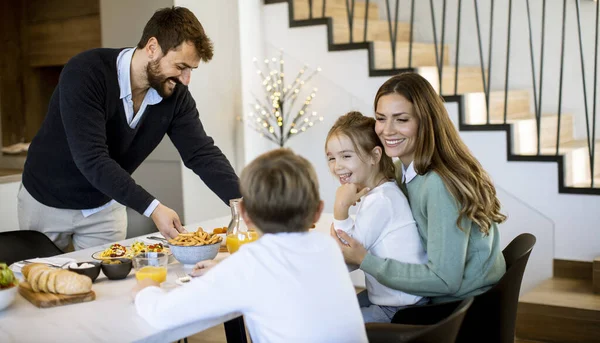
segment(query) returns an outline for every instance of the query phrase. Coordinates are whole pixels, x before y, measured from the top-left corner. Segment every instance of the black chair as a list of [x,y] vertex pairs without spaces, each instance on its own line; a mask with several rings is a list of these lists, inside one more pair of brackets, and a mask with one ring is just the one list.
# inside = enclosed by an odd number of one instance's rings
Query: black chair
[[370,343],[389,343],[394,342],[413,343],[454,343],[466,313],[473,302],[473,297],[457,303],[454,309],[448,316],[437,323],[430,325],[421,325],[417,326],[411,325],[386,324],[378,323],[370,323],[366,324],[366,328],[368,339]]
[[[536,241],[535,236],[525,233],[516,237],[503,251],[507,269],[504,275],[499,282],[486,292],[475,297],[472,305],[467,312],[457,338],[455,342],[514,342],[516,314],[521,283],[528,260]],[[457,306],[457,302],[449,302],[450,303],[433,304],[422,306],[416,306],[398,311],[392,320],[392,323],[418,325],[425,325],[437,322],[446,316]]]
[[3,262],[9,265],[18,261],[39,257],[49,257],[61,254],[64,252],[56,246],[46,235],[37,231],[23,230],[21,231],[16,231],[0,232],[0,262]]

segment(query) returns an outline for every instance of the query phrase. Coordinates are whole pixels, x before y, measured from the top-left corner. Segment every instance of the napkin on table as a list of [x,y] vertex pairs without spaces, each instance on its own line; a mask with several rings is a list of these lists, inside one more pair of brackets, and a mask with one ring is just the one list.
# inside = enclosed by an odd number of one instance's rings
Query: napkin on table
[[23,267],[28,264],[35,263],[41,263],[49,265],[55,267],[63,267],[73,262],[76,262],[76,260],[72,258],[60,257],[47,257],[45,258],[35,258],[22,261],[16,262],[9,266],[12,271],[20,274]]

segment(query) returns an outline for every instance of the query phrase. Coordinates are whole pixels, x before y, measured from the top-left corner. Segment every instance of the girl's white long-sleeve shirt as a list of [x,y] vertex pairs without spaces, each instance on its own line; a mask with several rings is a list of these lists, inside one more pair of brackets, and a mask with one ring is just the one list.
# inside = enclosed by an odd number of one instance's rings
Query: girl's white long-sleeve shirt
[[[427,264],[427,256],[422,244],[420,236],[407,199],[394,180],[383,184],[373,189],[362,198],[358,206],[355,218],[349,217],[344,220],[334,220],[334,227],[344,231],[357,240],[374,256],[392,259],[407,263],[422,264]],[[369,299],[373,304],[387,306],[403,306],[417,303],[422,297],[409,294],[389,288],[381,284],[370,274],[365,273],[365,278]]]
[[157,287],[147,287],[136,295],[135,302],[137,313],[152,325],[158,328],[167,329],[193,322],[218,318],[233,313],[239,313],[243,315],[253,342],[367,342],[365,330],[356,295],[339,248],[331,237],[318,232],[267,234],[254,243],[243,245],[239,251],[227,258],[200,277],[194,278],[191,282],[169,292],[164,291]]

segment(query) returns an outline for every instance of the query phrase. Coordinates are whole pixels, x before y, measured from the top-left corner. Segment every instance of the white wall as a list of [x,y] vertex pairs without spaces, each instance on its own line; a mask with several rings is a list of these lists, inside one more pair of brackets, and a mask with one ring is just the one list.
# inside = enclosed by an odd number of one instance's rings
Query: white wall
[[[263,7],[263,0],[238,0],[238,7],[240,47],[240,54],[239,58],[240,62],[241,82],[241,107],[239,116],[244,119],[249,113],[251,108],[249,104],[253,103],[253,95],[255,93],[257,78],[255,70],[253,66],[253,59],[255,58],[261,61],[265,58],[266,49],[263,32],[264,28]],[[240,172],[243,166],[263,152],[269,149],[271,145],[267,140],[255,140],[256,133],[243,123],[238,123],[239,135],[244,138],[239,140],[242,146],[238,146],[238,151],[243,152],[238,155],[238,168]]]
[[[596,196],[558,194],[558,171],[556,163],[506,162],[506,133],[479,133],[461,133],[466,142],[491,175],[499,189],[503,192],[501,198],[506,209],[512,212],[510,220],[500,228],[506,237],[514,237],[519,232],[537,232],[538,242],[536,249],[543,252],[546,257],[539,270],[547,270],[550,257],[591,261],[600,251],[600,237],[597,224],[600,220],[600,197]],[[316,108],[327,117],[324,123],[297,137],[290,145],[297,152],[305,156],[315,165],[321,184],[321,195],[326,203],[326,210],[330,210],[336,184],[327,171],[323,151],[325,134],[335,119],[349,108],[361,109],[366,114],[372,114],[371,103],[377,88],[388,78],[382,77],[368,78],[367,51],[327,52],[326,26],[314,26],[289,29],[287,4],[265,5],[263,15],[265,19],[264,35],[267,46],[283,47],[287,54],[314,66],[319,65],[323,68],[317,100],[325,98],[324,104],[315,103]],[[448,104],[451,111],[456,116],[455,105]],[[556,237],[550,241],[547,237]]]
[[[236,149],[242,137],[238,136],[240,128],[235,118],[241,113],[240,41],[240,32],[238,24],[238,0],[214,1],[176,0],[175,5],[189,8],[196,15],[214,44],[214,56],[211,62],[205,65],[201,65],[192,75],[192,80],[189,87],[200,112],[200,117],[208,134],[212,136],[217,144],[235,167],[238,153]],[[209,190],[194,173],[186,168],[182,168],[184,211],[184,223],[192,223],[207,219],[225,215],[230,213],[228,206]]]

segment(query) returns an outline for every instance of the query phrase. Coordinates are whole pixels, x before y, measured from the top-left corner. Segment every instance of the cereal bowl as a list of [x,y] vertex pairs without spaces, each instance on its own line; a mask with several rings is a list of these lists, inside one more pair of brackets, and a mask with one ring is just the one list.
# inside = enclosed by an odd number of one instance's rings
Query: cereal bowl
[[218,243],[207,245],[186,246],[170,245],[171,251],[174,257],[180,262],[185,265],[193,265],[201,261],[214,259],[218,253],[222,242],[216,242]]
[[102,262],[102,271],[106,277],[110,280],[118,280],[126,278],[129,274],[132,268],[132,260],[127,258],[120,258],[118,259],[110,260],[106,260]]

